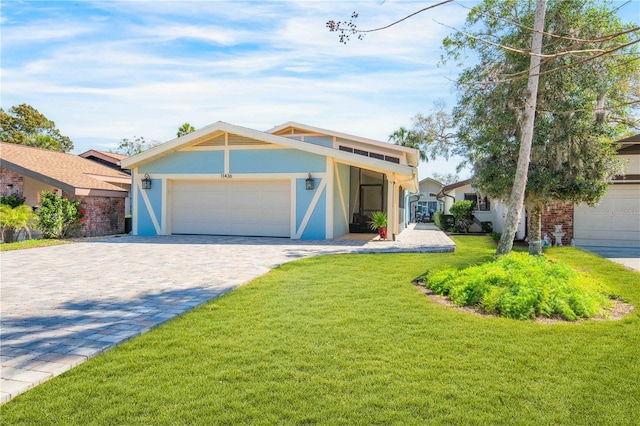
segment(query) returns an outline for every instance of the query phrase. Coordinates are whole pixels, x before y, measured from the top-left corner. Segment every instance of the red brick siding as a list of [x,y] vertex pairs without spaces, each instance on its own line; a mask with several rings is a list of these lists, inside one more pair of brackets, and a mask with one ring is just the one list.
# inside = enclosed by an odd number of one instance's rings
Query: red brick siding
[[541,236],[549,235],[548,236],[555,245],[555,239],[552,234],[555,230],[555,225],[562,225],[562,230],[565,234],[562,238],[563,245],[569,245],[573,237],[574,204],[570,202],[554,201],[550,201],[545,205],[543,207],[541,221]]
[[100,236],[118,234],[124,234],[125,214],[125,199],[120,197],[96,197],[98,196],[75,197],[63,192],[63,196],[72,200],[79,199],[81,203],[81,208],[84,209],[83,227],[82,236]]
[[[17,173],[4,168],[0,168],[0,195],[5,196],[13,194],[17,194],[19,196],[23,196],[23,177]],[[13,185],[13,187],[8,187],[8,185]]]

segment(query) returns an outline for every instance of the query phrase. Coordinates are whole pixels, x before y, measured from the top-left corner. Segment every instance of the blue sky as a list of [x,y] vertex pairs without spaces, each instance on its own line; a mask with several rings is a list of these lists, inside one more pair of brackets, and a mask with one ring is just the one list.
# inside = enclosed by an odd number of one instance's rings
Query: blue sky
[[[363,41],[353,40],[346,45],[339,44],[336,33],[329,33],[324,24],[331,19],[344,20],[357,10],[361,29],[384,25],[435,1],[277,1],[273,2],[173,1],[57,1],[2,1],[1,106],[5,108],[27,102],[54,121],[63,134],[73,138],[76,154],[92,148],[107,150],[115,147],[121,139],[143,136],[148,140],[166,141],[174,138],[178,127],[186,121],[199,128],[220,120],[262,131],[291,120],[384,141],[401,125],[409,127],[416,112],[427,113],[437,99],[444,99],[450,107],[456,102],[452,82],[459,71],[452,66],[438,67],[441,40],[453,30],[434,21],[460,28],[465,20],[471,1],[462,1],[435,8],[388,30],[367,35]],[[454,172],[457,161],[433,161],[419,166],[420,179],[437,172]],[[620,12],[628,19],[640,22],[640,0],[633,0]]]

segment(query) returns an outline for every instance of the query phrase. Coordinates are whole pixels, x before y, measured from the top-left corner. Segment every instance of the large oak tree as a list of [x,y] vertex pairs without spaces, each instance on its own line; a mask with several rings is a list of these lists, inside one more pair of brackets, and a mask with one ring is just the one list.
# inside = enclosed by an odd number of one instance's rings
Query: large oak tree
[[67,152],[73,150],[73,143],[69,137],[62,135],[55,125],[55,123],[47,118],[36,109],[27,104],[21,104],[16,106],[12,106],[7,112],[0,108],[0,141],[5,142],[14,143],[46,149],[54,151]]
[[[546,10],[547,14],[540,55],[539,84],[533,124],[532,142],[524,202],[530,218],[530,254],[540,254],[540,220],[543,203],[553,199],[593,205],[605,194],[610,177],[622,170],[611,142],[631,130],[633,123],[632,110],[640,96],[640,65],[631,33],[610,37],[632,27],[624,24],[605,3],[588,0],[550,0]],[[512,195],[522,141],[530,128],[525,123],[527,105],[531,106],[531,90],[527,76],[533,68],[529,59],[536,56],[528,47],[531,39],[535,8],[531,2],[486,0],[471,10],[464,30],[443,41],[447,59],[460,59],[464,51],[473,51],[477,56],[476,64],[463,70],[456,83],[460,94],[453,116],[457,132],[458,153],[467,156],[474,168],[474,184],[488,196],[508,200]]]

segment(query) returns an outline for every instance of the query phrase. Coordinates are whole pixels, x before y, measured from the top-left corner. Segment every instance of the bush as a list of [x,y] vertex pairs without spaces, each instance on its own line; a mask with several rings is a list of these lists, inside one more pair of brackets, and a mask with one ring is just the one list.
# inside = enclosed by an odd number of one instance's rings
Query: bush
[[493,225],[491,221],[482,221],[480,223],[482,231],[482,232],[487,233],[492,233],[493,231]]
[[490,236],[494,241],[498,242],[501,238],[501,236],[502,234],[498,232],[492,232],[491,231]]
[[455,219],[452,215],[448,215],[441,212],[434,213],[434,224],[445,231],[449,231],[453,227],[455,223]]
[[533,256],[523,253],[513,252],[494,261],[458,271],[446,270],[430,274],[426,282],[426,287],[432,289],[435,293],[448,296],[454,304],[461,306],[475,306],[486,312],[514,319],[531,319],[538,316],[549,317],[559,317],[571,321],[583,318],[589,318],[601,314],[603,310],[611,306],[611,301],[607,298],[610,292],[601,284],[583,274],[577,273],[567,265],[550,261],[542,256]]
[[459,200],[454,203],[449,210],[451,214],[455,219],[455,226],[467,233],[469,228],[473,223],[473,209],[474,205],[472,201],[468,200]]
[[7,205],[12,208],[14,208],[24,204],[26,197],[19,196],[16,194],[9,194],[11,195],[4,196],[0,196],[0,205]]
[[71,201],[65,198],[61,197],[50,191],[42,191],[41,198],[40,207],[37,212],[38,218],[38,223],[37,227],[42,230],[44,238],[63,238],[73,236],[78,234],[82,226],[82,220],[84,213],[80,206],[80,201]]

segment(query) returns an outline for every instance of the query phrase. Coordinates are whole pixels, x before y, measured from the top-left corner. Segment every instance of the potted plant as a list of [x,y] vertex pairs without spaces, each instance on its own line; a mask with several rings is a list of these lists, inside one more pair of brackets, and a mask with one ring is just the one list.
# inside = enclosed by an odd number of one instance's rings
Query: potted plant
[[18,241],[20,231],[24,229],[29,237],[31,239],[31,228],[36,220],[36,216],[33,212],[31,207],[26,205],[20,205],[12,209],[9,205],[4,204],[0,206],[0,232],[4,242]]
[[377,230],[381,239],[386,239],[387,235],[387,229],[388,223],[387,216],[384,212],[378,211],[372,214],[370,223],[370,227],[373,231]]

